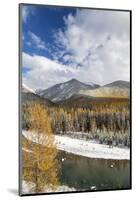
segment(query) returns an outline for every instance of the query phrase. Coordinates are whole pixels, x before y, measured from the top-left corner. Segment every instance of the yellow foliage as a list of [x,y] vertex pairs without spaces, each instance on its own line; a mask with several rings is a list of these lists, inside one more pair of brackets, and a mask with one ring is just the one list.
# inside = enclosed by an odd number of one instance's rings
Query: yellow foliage
[[54,138],[51,127],[51,122],[44,107],[39,104],[34,104],[32,105],[27,107],[28,121],[30,130],[34,132],[33,137],[36,137],[36,143],[33,142],[23,137],[22,140],[23,153],[22,154],[22,164],[23,168],[22,179],[36,183],[35,184],[35,192],[42,192],[44,186],[51,185],[55,186],[59,184],[58,177],[58,163],[56,158],[57,154],[57,150],[55,145],[54,142]]

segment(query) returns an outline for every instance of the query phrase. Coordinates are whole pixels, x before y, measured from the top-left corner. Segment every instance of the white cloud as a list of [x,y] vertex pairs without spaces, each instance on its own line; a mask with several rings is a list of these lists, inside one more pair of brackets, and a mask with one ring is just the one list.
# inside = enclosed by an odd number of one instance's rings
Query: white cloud
[[[70,80],[70,79],[75,78],[83,82],[92,82],[97,83],[102,85],[108,83],[118,80],[130,80],[130,68],[129,61],[130,57],[129,52],[130,51],[129,46],[129,12],[100,11],[86,10],[77,10],[76,16],[69,15],[63,18],[65,25],[65,29],[60,29],[55,36],[57,46],[63,46],[62,51],[58,51],[54,54],[55,62],[43,56],[31,55],[23,53],[23,67],[29,68],[29,71],[23,75],[23,80],[26,84],[34,89],[41,88],[46,88],[58,83]],[[33,37],[33,41],[35,41],[35,45],[42,40],[32,33]],[[63,65],[58,62],[58,57],[63,59],[65,63],[69,61],[70,65]]]
[[49,59],[45,57],[41,56],[34,55],[32,56],[28,54],[24,53],[22,55],[22,67],[28,69],[28,72],[23,74],[23,82],[29,86],[34,89],[41,88],[47,88],[51,86],[60,82],[62,82],[70,80],[70,78],[74,78],[75,73],[78,71],[78,70],[72,67],[65,66]]
[[29,14],[29,10],[27,6],[23,6],[22,9],[22,18],[23,22],[27,23],[26,22]]
[[[41,38],[34,33],[29,31],[29,33],[31,40],[33,44],[33,46],[34,44],[36,48],[44,50],[46,49],[45,42],[41,40]],[[29,43],[28,42],[28,44],[29,44]]]
[[27,19],[28,19],[31,13],[33,15],[34,14],[34,10],[32,6],[27,6],[23,5],[22,8],[22,19],[24,23],[27,23]]
[[[95,70],[94,74],[95,73],[100,79],[95,78],[95,82],[102,84],[113,81],[119,79],[129,80],[129,31],[130,27],[129,18],[129,12],[112,11],[92,10],[88,10],[81,9],[83,10],[77,10],[76,15],[74,16],[70,14],[66,17],[63,18],[65,22],[65,26],[64,32],[61,28],[55,35],[56,43],[64,48],[64,53],[62,49],[62,56],[60,53],[56,55],[61,55],[61,57],[64,61],[68,61],[73,65],[80,65],[85,69],[83,70],[88,70],[90,79],[94,79],[91,74],[91,71]],[[69,56],[65,55],[69,53]],[[102,74],[98,74],[101,72],[102,70]]]

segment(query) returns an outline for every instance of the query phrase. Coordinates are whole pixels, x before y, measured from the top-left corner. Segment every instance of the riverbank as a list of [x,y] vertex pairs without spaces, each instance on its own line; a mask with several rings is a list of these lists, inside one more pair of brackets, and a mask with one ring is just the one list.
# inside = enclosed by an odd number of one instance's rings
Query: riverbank
[[[125,160],[129,160],[130,158],[130,149],[125,147],[125,148],[114,147],[110,148],[109,147],[108,145],[100,144],[93,140],[86,141],[84,140],[71,138],[66,136],[56,135],[55,136],[55,141],[58,150],[62,150],[73,154],[87,157],[91,158],[95,158],[112,159],[121,160],[121,159]],[[36,133],[35,133],[28,131],[23,131],[23,134],[27,139],[32,140],[34,141],[32,142],[36,142]],[[44,144],[46,143],[44,142],[43,142]],[[33,136],[34,134],[34,138]]]
[[87,141],[78,139],[74,139],[66,136],[61,136],[55,135],[55,139],[56,143],[58,149],[61,150],[78,155],[79,155],[91,158],[96,158],[113,159],[117,159],[119,160],[124,159],[129,160],[130,158],[130,152],[129,148],[123,148],[115,147],[109,148],[109,146],[107,145],[96,143],[95,141],[91,140]]

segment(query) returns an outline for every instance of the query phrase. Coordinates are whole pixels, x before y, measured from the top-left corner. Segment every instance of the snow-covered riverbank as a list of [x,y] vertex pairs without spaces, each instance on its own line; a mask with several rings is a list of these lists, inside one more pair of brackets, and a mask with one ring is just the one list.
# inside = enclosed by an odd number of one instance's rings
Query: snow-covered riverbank
[[56,143],[59,150],[63,150],[67,152],[91,158],[96,158],[113,159],[119,159],[117,160],[125,159],[129,160],[130,158],[130,152],[129,148],[121,148],[115,147],[111,148],[110,149],[108,145],[100,144],[97,143],[91,140],[92,141],[87,141],[76,139],[71,138],[64,136],[60,136],[56,135],[55,138]]
[[[55,135],[55,141],[58,149],[61,150],[78,155],[79,155],[91,158],[95,158],[112,159],[119,159],[117,160],[125,159],[129,160],[130,158],[130,149],[128,148],[121,148],[117,147],[109,148],[109,145],[99,144],[92,140],[87,141],[78,139],[71,138],[66,136]],[[34,138],[37,135],[35,133],[28,131],[23,131],[23,135],[28,139],[30,140],[34,134]],[[36,141],[35,139],[34,140],[33,142],[37,142]]]

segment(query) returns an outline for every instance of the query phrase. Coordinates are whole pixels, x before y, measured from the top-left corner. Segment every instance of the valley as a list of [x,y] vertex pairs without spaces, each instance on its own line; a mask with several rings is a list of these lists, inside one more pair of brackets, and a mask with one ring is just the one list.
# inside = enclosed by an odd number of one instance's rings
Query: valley
[[[24,164],[23,165],[23,192],[25,193],[29,192],[33,193],[36,189],[29,173],[32,173],[33,164],[30,160],[35,160],[38,155],[44,159],[44,164],[41,163],[39,167],[39,176],[44,176],[44,170],[48,170],[45,176],[50,177],[57,186],[53,187],[47,184],[44,188],[45,183],[39,191],[48,192],[59,191],[57,192],[65,191],[96,190],[113,188],[113,180],[112,171],[117,174],[117,165],[125,175],[119,175],[118,187],[127,187],[129,184],[128,175],[130,172],[129,168],[130,156],[130,91],[128,82],[117,81],[105,86],[100,86],[97,84],[92,83],[88,85],[75,79],[70,80],[70,81],[53,86],[45,90],[35,91],[25,85],[22,86],[22,140],[23,142],[22,147]],[[104,166],[108,172],[105,176],[108,181],[108,184],[103,178],[98,182],[94,181],[95,174],[88,179],[83,173],[84,178],[83,179],[84,183],[82,185],[82,177],[78,166],[74,179],[73,177],[74,184],[71,184],[71,175],[66,173],[68,165],[75,171],[73,164],[77,162],[88,171],[91,166],[93,171],[96,166],[97,171],[103,170]],[[50,171],[49,166],[52,166],[54,173]],[[27,164],[29,164],[31,169],[27,171]],[[84,159],[88,165],[81,163]],[[96,164],[100,162],[100,169]],[[94,162],[92,167],[90,161]],[[44,154],[48,155],[45,159]],[[75,185],[77,181],[79,185]]]
[[[22,102],[23,100],[22,109],[23,113],[28,113],[27,112],[27,108],[32,104],[38,103],[42,105],[46,110],[51,120],[52,129],[55,135],[69,136],[69,137],[73,138],[89,140],[97,140],[101,144],[107,145],[110,143],[114,146],[130,146],[130,117],[129,113],[130,107],[130,101],[129,96],[130,92],[129,88],[131,83],[124,81],[116,81],[112,83],[102,86],[92,83],[88,85],[79,81],[75,79],[73,79],[67,82],[58,84],[48,89],[43,90],[36,94],[32,89],[28,90],[27,87],[22,90]],[[24,114],[23,115],[23,129],[30,128],[26,121]],[[107,91],[108,97],[104,95],[104,88],[106,92],[107,87]],[[102,91],[98,97],[98,91]],[[115,91],[112,96],[112,91]],[[74,134],[78,132],[79,134]]]

